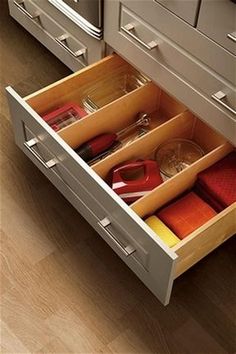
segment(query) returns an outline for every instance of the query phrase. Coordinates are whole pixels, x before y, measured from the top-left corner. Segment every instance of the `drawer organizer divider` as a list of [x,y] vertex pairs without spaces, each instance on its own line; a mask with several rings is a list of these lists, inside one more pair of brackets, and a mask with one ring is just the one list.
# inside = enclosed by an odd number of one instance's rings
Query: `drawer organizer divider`
[[[81,100],[86,92],[92,88],[95,82],[104,81],[104,78],[112,78],[117,73],[132,73],[137,71],[133,67],[120,57],[116,55],[112,55],[106,57],[97,63],[95,63],[56,82],[24,98],[25,101],[40,115],[56,108],[54,107],[60,106],[69,102],[73,102],[81,105]],[[107,81],[105,80],[104,86]]]
[[141,198],[131,205],[131,208],[141,217],[145,216],[152,213],[182,193],[186,190],[191,188],[196,180],[197,174],[209,167],[224,157],[233,150],[232,144],[226,142],[216,147],[194,163],[185,169],[169,179],[157,187],[149,193]]
[[[110,103],[93,113],[64,128],[58,132],[61,138],[72,148],[76,148],[90,139],[103,133],[107,133],[116,132],[126,127],[134,122],[139,112],[144,112],[150,115],[152,119],[150,126],[151,131],[168,120],[187,109],[185,107],[163,92],[157,86],[152,83],[148,83],[144,85]],[[122,152],[120,148],[119,153]]]
[[[133,122],[137,112],[142,111],[149,113],[156,110],[156,103],[160,98],[160,89],[151,83],[145,84],[147,85],[142,86],[111,103],[91,114],[64,128],[58,132],[62,139],[72,148],[76,148],[93,137],[104,133],[117,132]],[[150,101],[150,96],[154,98]]]

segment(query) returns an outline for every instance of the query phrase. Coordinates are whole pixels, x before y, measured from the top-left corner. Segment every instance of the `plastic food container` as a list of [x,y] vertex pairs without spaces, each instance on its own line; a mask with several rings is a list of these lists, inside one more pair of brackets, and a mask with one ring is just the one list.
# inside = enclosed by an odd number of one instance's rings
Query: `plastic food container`
[[126,72],[122,71],[117,73],[111,77],[106,78],[94,84],[85,94],[85,96],[82,101],[85,110],[89,113],[91,113],[106,105],[128,93],[149,82],[149,80],[134,69],[132,72]]
[[76,104],[72,103],[68,103],[58,108],[57,108],[49,113],[45,114],[42,116],[45,121],[49,124],[54,131],[58,131],[63,128],[82,118],[87,115],[87,112],[82,108]]

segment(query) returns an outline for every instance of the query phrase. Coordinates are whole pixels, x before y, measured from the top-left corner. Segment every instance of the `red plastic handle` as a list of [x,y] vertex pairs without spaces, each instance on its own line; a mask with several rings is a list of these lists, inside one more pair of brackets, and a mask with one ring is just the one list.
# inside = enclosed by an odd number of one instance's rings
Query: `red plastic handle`
[[87,142],[89,145],[92,152],[92,156],[94,157],[98,155],[98,154],[111,147],[115,141],[117,137],[117,135],[113,133],[107,134],[102,134],[94,138]]
[[[156,162],[152,160],[141,160],[139,161],[134,161],[128,162],[122,166],[121,166],[114,170],[113,175],[113,183],[119,182],[123,182],[127,184],[131,184],[142,183],[147,182],[150,178],[151,180],[153,175],[156,175],[157,167]],[[143,178],[139,178],[138,180],[124,180],[121,175],[121,172],[130,171],[137,169],[137,168],[142,167],[144,168],[144,174]]]

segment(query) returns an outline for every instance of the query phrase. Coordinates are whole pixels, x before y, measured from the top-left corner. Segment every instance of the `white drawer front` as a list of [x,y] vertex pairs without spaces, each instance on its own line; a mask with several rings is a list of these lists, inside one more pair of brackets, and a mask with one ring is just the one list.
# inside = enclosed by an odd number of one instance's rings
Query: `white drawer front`
[[[231,1],[227,0],[215,1],[203,0],[201,4],[198,22],[197,28],[202,32],[215,41],[231,52],[236,56],[236,5]],[[224,65],[223,61],[221,65]]]
[[[179,47],[174,44],[122,4],[117,3],[108,2],[106,6],[105,40],[112,47],[134,65],[138,65],[141,70],[159,85],[191,109],[195,113],[204,120],[227,137],[231,141],[235,144],[236,140],[235,132],[236,128],[235,117],[235,88],[207,68],[182,51]],[[224,92],[227,96],[220,101],[214,95],[220,91]],[[113,16],[109,15],[112,11]]]
[[[9,105],[14,127],[16,144],[25,152],[40,169],[72,203],[88,220],[99,233],[126,263],[164,304],[168,304],[173,280],[174,262],[177,257],[173,251],[172,251],[159,240],[155,236],[146,225],[97,175],[85,162],[81,160],[75,152],[55,133],[48,126],[28,104],[11,88],[7,88]],[[26,142],[25,125],[35,137],[55,158],[55,165],[49,161],[45,161],[45,157],[35,155],[30,149],[25,147]]]
[[11,16],[15,19],[26,29],[72,70],[76,71],[87,65],[87,50],[86,46],[67,32],[64,28],[60,26],[51,18],[35,5],[28,0],[21,2],[17,0],[9,0],[9,8]]
[[194,26],[196,22],[200,0],[187,0],[189,1],[181,0],[155,0],[168,9],[176,15],[180,17],[184,20],[190,24]]

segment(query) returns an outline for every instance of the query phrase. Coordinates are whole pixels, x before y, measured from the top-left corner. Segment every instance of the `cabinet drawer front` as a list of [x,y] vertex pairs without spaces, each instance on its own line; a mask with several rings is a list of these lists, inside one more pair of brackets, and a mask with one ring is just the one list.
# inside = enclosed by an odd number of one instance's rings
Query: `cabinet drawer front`
[[[145,6],[143,5],[143,1],[137,0],[121,0],[120,2],[161,33],[171,40],[200,61],[211,68],[233,84],[236,85],[236,77],[234,74],[235,70],[235,56],[231,53],[191,26],[173,14],[157,2],[152,0],[145,0]],[[119,6],[119,1],[107,0],[105,8],[105,13],[108,12],[108,17],[113,18],[115,11],[115,7]],[[105,34],[106,36],[106,29],[111,28],[106,25],[106,22],[111,20],[105,16]],[[211,2],[215,4],[215,1],[208,1]]]
[[[162,302],[168,304],[173,280],[173,268],[175,260],[177,257],[163,242],[156,238],[148,227],[108,186],[58,135],[51,130],[51,129],[35,111],[11,88],[7,88],[9,105],[14,126],[15,138],[17,144],[48,177],[50,179],[55,178],[55,172],[64,188],[64,194],[67,198],[67,190],[69,190],[68,195],[74,194],[90,211],[96,218],[96,225],[92,225],[111,246],[116,252]],[[36,139],[52,153],[56,161],[56,165],[51,167],[46,168],[38,158],[32,155],[32,152],[25,148],[26,138],[24,126],[34,134]],[[51,162],[42,160],[46,163],[51,166]],[[58,188],[58,183],[54,183]]]
[[[105,33],[105,39],[107,43],[129,60],[134,66],[139,57],[139,68],[154,81],[175,97],[182,102],[205,121],[223,134],[234,143],[236,143],[235,131],[236,127],[235,122],[235,89],[228,83],[204,66],[185,53],[177,46],[123,5],[117,2],[113,3],[108,3],[106,7],[107,17],[105,12],[106,25],[105,28],[110,28]],[[221,90],[227,97],[227,107],[213,97],[211,97]],[[108,12],[111,13],[111,8],[108,6],[112,6],[112,12],[113,16],[108,16]],[[221,101],[225,102],[225,98]]]
[[[202,32],[235,55],[236,55],[236,6],[233,2],[228,0],[214,1],[203,0],[201,4],[198,22],[197,28]],[[224,63],[221,64],[224,65]]]
[[184,20],[190,24],[194,26],[196,22],[198,11],[198,9],[200,1],[198,0],[178,1],[180,0],[154,0],[156,1],[168,9],[176,15],[180,17]]
[[80,41],[81,43],[85,43],[87,48],[87,59],[89,65],[99,60],[103,57],[104,47],[104,43],[101,41],[92,37],[92,36],[88,34],[81,28],[65,15],[47,0],[30,0],[39,8],[49,15],[55,22],[60,24],[60,26],[66,29],[68,33],[69,33],[74,37]]
[[120,32],[125,34],[127,38],[142,49],[145,49],[147,53],[160,63],[171,69],[185,79],[189,83],[195,87],[201,92],[207,95],[207,99],[214,100],[217,92],[221,91],[225,93],[228,106],[221,105],[227,114],[232,114],[232,118],[234,118],[236,113],[236,92],[235,88],[228,84],[221,77],[221,79],[212,72],[209,71],[209,67],[205,69],[203,65],[181,51],[181,49],[176,46],[161,34],[124,6],[121,6],[120,27]]
[[9,8],[11,16],[16,20],[27,30],[52,52],[72,70],[75,71],[80,69],[87,65],[87,47],[78,40],[76,39],[62,27],[60,26],[51,18],[35,5],[28,0],[21,2],[17,0],[9,0]]

